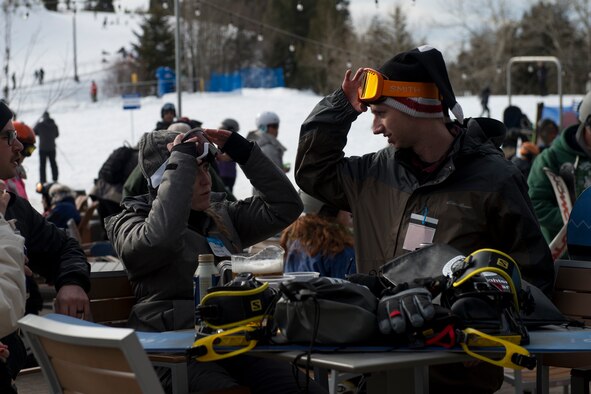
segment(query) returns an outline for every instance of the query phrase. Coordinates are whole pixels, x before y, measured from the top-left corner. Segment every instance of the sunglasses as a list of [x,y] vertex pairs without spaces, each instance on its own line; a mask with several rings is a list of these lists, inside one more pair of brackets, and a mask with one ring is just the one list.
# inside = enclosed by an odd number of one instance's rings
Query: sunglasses
[[16,130],[6,130],[1,132],[0,133],[0,138],[8,140],[7,141],[9,146],[12,146],[14,142],[17,138],[17,135]]
[[420,82],[392,81],[385,79],[382,74],[375,70],[367,68],[364,72],[362,83],[358,90],[358,99],[364,102],[373,102],[379,100],[382,96],[393,97],[418,97],[432,99],[439,99],[440,97],[438,88],[434,83]]
[[35,145],[26,143],[22,143],[23,145],[23,149],[21,152],[21,154],[25,157],[30,157],[34,151],[35,151],[36,147]]

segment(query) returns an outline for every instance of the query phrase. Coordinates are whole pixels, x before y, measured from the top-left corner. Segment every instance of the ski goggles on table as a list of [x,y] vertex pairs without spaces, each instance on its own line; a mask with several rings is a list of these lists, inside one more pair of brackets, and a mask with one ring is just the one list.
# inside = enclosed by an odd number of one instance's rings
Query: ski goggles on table
[[440,99],[438,87],[433,83],[429,82],[418,82],[394,81],[386,79],[382,74],[375,70],[367,68],[364,72],[362,84],[358,90],[358,99],[365,102],[371,102],[379,100],[382,96],[391,97],[418,97],[432,99]]

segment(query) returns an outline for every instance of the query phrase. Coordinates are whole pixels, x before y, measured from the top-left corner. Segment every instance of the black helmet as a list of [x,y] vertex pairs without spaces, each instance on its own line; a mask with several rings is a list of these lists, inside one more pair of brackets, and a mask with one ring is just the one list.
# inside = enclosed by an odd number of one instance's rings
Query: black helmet
[[171,111],[176,118],[176,111],[175,107],[173,103],[166,103],[162,106],[161,111],[161,117],[164,117],[164,114]]

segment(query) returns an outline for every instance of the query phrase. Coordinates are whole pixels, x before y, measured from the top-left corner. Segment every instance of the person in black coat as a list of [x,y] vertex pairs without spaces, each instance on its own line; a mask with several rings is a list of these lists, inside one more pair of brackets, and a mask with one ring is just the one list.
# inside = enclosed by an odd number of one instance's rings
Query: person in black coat
[[161,120],[156,123],[155,130],[164,130],[168,128],[174,121],[176,117],[176,109],[173,103],[165,103],[161,109]]
[[[50,223],[24,199],[10,192],[10,199],[4,216],[8,220],[15,219],[15,226],[20,235],[25,238],[25,251],[30,269],[45,278],[47,282],[55,286],[57,293],[54,305],[54,312],[80,318],[90,319],[91,315],[89,299],[87,293],[90,288],[90,266],[82,249],[76,240],[67,236],[65,232]],[[13,114],[6,104],[0,102],[0,178],[7,179],[16,176],[16,164],[23,146],[16,137],[12,120]],[[24,366],[26,359],[26,352],[23,343],[18,334],[15,332],[5,337],[0,339],[1,342],[9,346],[10,355],[6,363],[6,369],[13,379]]]
[[[118,213],[123,209],[120,205],[123,198],[123,186],[129,176],[137,165],[138,161],[138,152],[137,147],[132,147],[127,145],[123,145],[112,152],[100,168],[98,177],[95,181],[94,186],[89,194],[92,199],[98,201],[97,210],[104,230],[104,222],[106,217]],[[104,236],[106,240],[106,234]]]
[[56,145],[55,141],[59,134],[59,128],[46,110],[42,116],[41,120],[34,126],[34,131],[39,139],[38,149],[39,153],[40,167],[40,176],[39,180],[42,184],[46,183],[46,162],[49,158],[52,174],[52,179],[55,183],[58,179],[58,168],[56,160]]

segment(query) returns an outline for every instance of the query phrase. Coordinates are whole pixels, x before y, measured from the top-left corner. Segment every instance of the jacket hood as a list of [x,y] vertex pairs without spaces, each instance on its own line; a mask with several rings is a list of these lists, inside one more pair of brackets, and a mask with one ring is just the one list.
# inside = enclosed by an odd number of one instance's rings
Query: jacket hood
[[470,118],[465,123],[466,131],[464,141],[464,151],[468,153],[485,152],[489,152],[492,148],[500,154],[503,154],[500,148],[506,136],[506,129],[503,123],[494,119],[488,118]]

